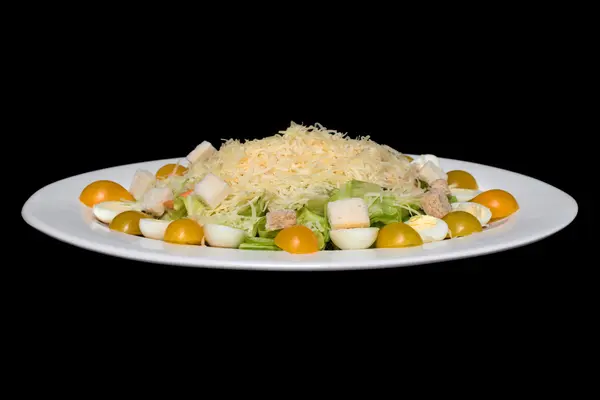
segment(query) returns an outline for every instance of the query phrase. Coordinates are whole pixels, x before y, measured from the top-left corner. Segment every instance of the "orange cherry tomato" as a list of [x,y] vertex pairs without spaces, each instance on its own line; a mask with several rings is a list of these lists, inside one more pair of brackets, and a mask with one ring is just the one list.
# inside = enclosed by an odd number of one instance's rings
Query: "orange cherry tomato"
[[476,203],[481,204],[489,208],[492,213],[492,219],[504,218],[516,212],[519,208],[519,204],[513,195],[506,191],[499,189],[493,189],[481,193],[471,200],[469,201]]
[[409,225],[402,222],[396,222],[384,226],[379,232],[376,242],[376,248],[393,248],[417,246],[424,244],[422,238],[418,232]]
[[151,218],[150,216],[138,211],[131,210],[120,213],[110,222],[109,227],[110,229],[128,234],[135,235],[141,235],[142,233],[139,226],[139,221],[143,218]]
[[182,176],[189,170],[187,168],[180,165],[174,164],[167,164],[162,167],[156,172],[156,178],[159,179],[164,179],[171,175]]
[[478,189],[478,185],[474,177],[469,173],[465,171],[459,170],[452,170],[447,173],[448,177],[447,182],[448,182],[448,186],[457,188],[466,189]]
[[275,237],[274,241],[277,246],[283,250],[295,254],[301,254],[314,253],[319,250],[318,242],[318,238],[311,229],[303,225],[294,226],[282,229]]
[[173,221],[168,226],[165,232],[164,241],[179,244],[200,245],[204,237],[204,231],[201,225],[194,220],[185,218]]
[[445,215],[442,219],[448,224],[449,233],[448,237],[458,237],[467,236],[474,233],[483,231],[482,226],[478,219],[473,215],[464,211],[454,211]]
[[84,188],[79,197],[80,201],[89,207],[92,207],[96,204],[107,201],[135,201],[135,199],[129,191],[119,184],[115,182],[107,180],[99,180],[90,184]]

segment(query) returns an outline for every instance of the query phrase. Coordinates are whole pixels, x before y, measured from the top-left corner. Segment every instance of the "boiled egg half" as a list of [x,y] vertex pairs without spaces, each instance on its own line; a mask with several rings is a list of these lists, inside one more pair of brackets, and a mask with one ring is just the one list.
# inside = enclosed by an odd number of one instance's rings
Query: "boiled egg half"
[[408,225],[412,227],[421,237],[424,243],[431,242],[440,241],[446,238],[449,229],[447,223],[441,219],[428,215],[418,215],[410,218],[406,223]]
[[244,240],[246,235],[244,230],[239,229],[217,224],[203,224],[205,239],[209,246],[213,247],[232,248],[238,248]]
[[343,250],[347,250],[366,249],[372,246],[375,242],[380,228],[372,227],[370,228],[352,228],[331,230],[329,233],[332,241],[339,248]]
[[119,214],[126,211],[141,211],[141,206],[136,203],[132,202],[114,201],[107,201],[98,203],[93,206],[92,210],[95,217],[102,222],[108,224]]
[[480,190],[472,189],[453,188],[451,187],[450,189],[452,196],[456,196],[457,202],[467,202],[474,198],[482,192]]
[[147,218],[145,219],[141,219],[139,224],[140,230],[143,236],[148,238],[160,240],[164,239],[166,229],[172,221],[153,219]]
[[483,205],[477,203],[469,202],[459,202],[453,203],[451,205],[453,211],[462,211],[467,212],[477,218],[481,224],[483,226],[487,225],[490,220],[492,216],[491,210]]

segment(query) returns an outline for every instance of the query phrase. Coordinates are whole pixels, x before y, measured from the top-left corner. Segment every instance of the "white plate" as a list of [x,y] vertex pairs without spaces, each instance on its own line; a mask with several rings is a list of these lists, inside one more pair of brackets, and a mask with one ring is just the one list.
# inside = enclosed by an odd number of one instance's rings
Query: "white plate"
[[513,172],[473,163],[441,158],[442,167],[447,171],[455,169],[467,170],[475,176],[482,190],[497,188],[507,190],[515,196],[520,206],[520,210],[508,218],[496,223],[484,232],[461,238],[423,245],[415,248],[326,251],[308,255],[293,255],[282,251],[276,252],[212,248],[196,246],[175,245],[155,240],[109,231],[107,227],[94,220],[91,210],[79,202],[78,197],[82,189],[93,181],[104,179],[115,181],[128,188],[136,169],[143,168],[154,172],[163,165],[178,159],[160,160],[115,167],[82,174],[53,183],[43,188],[30,197],[22,209],[22,216],[33,227],[55,238],[79,247],[115,256],[150,262],[198,267],[213,267],[224,268],[300,270],[374,268],[415,265],[464,258],[506,250],[538,241],[564,228],[576,217],[578,205],[572,197],[554,187],[535,179]]

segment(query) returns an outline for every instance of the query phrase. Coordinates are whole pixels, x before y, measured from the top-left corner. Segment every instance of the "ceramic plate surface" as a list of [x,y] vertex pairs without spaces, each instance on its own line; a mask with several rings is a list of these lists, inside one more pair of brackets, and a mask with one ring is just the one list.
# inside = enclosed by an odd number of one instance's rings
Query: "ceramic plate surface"
[[197,267],[294,270],[379,268],[416,265],[477,256],[506,250],[538,241],[561,230],[574,219],[578,211],[578,205],[572,197],[560,190],[541,181],[513,172],[469,162],[440,158],[442,168],[447,171],[459,169],[468,171],[476,177],[481,190],[498,188],[506,190],[515,196],[520,206],[519,211],[508,218],[494,223],[484,232],[461,238],[426,244],[419,247],[399,249],[379,249],[332,251],[324,251],[308,255],[294,255],[283,252],[242,250],[176,245],[141,237],[133,236],[111,231],[103,224],[95,220],[90,209],[79,202],[78,197],[83,188],[93,181],[104,179],[113,180],[128,188],[137,168],[142,168],[155,171],[166,163],[177,162],[177,159],[159,160],[116,167],[85,173],[55,182],[41,189],[29,198],[22,210],[22,217],[33,227],[56,239],[90,250],[115,256],[148,262]]

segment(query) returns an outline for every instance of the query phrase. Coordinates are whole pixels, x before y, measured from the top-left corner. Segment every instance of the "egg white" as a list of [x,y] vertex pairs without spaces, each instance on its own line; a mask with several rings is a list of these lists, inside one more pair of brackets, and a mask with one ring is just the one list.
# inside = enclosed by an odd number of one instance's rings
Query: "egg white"
[[171,221],[153,219],[149,218],[142,218],[139,223],[140,230],[143,236],[152,239],[163,240],[165,235],[166,230]]
[[238,248],[245,238],[245,231],[240,229],[229,227],[224,225],[214,224],[203,224],[205,239],[209,246],[215,247],[232,248]]
[[378,237],[379,228],[354,228],[331,230],[329,233],[332,241],[339,249],[345,250],[366,249],[372,246]]
[[492,213],[490,209],[481,204],[470,202],[459,202],[451,204],[453,211],[464,211],[470,213],[478,219],[482,226],[486,226],[492,217]]
[[456,197],[457,201],[460,202],[467,202],[471,200],[481,193],[483,192],[479,190],[470,189],[454,188],[450,187],[451,194]]
[[93,205],[92,211],[95,217],[100,221],[104,223],[108,224],[119,214],[126,211],[135,210],[139,211],[139,207],[134,203],[130,203],[118,201],[106,201]]
[[448,234],[449,229],[447,223],[441,219],[427,215],[418,215],[410,218],[406,223],[418,232],[424,243],[439,241],[444,240]]

